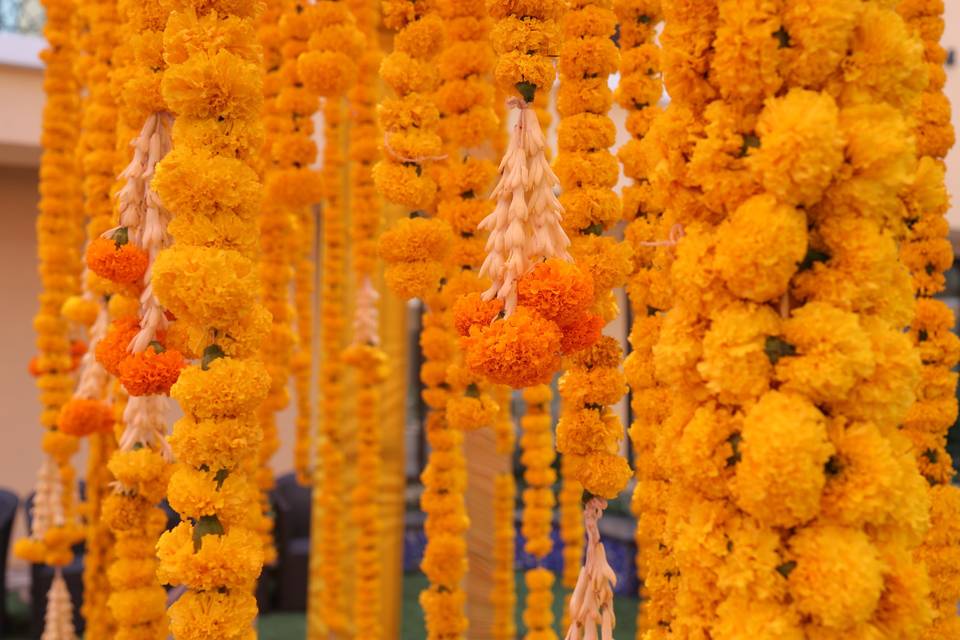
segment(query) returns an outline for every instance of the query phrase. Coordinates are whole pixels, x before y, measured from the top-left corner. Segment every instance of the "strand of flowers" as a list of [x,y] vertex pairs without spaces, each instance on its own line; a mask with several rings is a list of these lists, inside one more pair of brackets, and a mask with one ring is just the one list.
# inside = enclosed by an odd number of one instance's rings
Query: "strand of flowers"
[[354,407],[357,423],[356,483],[351,495],[351,517],[357,531],[353,606],[355,636],[377,640],[385,635],[381,618],[383,610],[381,500],[383,484],[381,461],[382,400],[383,384],[389,374],[388,356],[380,346],[379,295],[374,285],[377,273],[376,237],[381,225],[382,206],[373,182],[372,167],[378,158],[379,130],[376,117],[377,94],[375,85],[381,60],[378,29],[379,13],[376,5],[360,1],[349,5],[367,45],[358,62],[357,83],[348,93],[348,106],[351,117],[350,141],[348,155],[350,161],[349,178],[351,221],[350,237],[351,261],[354,273],[355,304],[352,343],[343,353],[343,361],[356,369],[358,387]]
[[308,487],[311,482],[311,458],[313,450],[313,404],[312,400],[313,358],[313,294],[316,269],[314,254],[316,235],[316,213],[313,207],[321,198],[321,184],[318,174],[310,168],[316,158],[313,117],[318,109],[317,97],[301,80],[298,62],[300,55],[307,51],[313,22],[310,16],[311,9],[295,3],[286,3],[279,21],[277,41],[282,58],[277,73],[267,75],[265,88],[272,90],[271,83],[276,83],[276,100],[266,100],[264,122],[268,137],[277,136],[276,148],[272,144],[269,150],[270,159],[276,164],[277,172],[267,174],[267,187],[270,201],[289,207],[293,257],[294,310],[296,321],[296,342],[290,363],[296,400],[294,467],[299,483]]
[[186,362],[181,352],[170,343],[168,319],[153,294],[150,271],[159,251],[170,243],[167,228],[169,217],[149,185],[157,163],[170,151],[171,121],[167,114],[150,115],[133,145],[132,161],[120,176],[126,180],[118,193],[120,225],[92,241],[86,251],[89,270],[120,288],[144,285],[135,313],[116,317],[104,337],[96,343],[95,353],[104,377],[109,373],[123,386],[114,391],[124,399],[122,411],[116,416],[105,404],[100,408],[107,426],[117,419],[121,426],[118,432],[119,445],[105,466],[114,479],[111,492],[103,501],[101,519],[116,538],[116,554],[106,576],[112,589],[106,602],[117,625],[117,636],[163,638],[167,636],[166,593],[155,576],[157,565],[152,548],[165,524],[165,514],[156,504],[164,497],[171,472],[169,448],[165,441],[168,393]]
[[[254,167],[263,148],[259,123],[263,95],[259,45],[254,45],[256,2],[239,2],[220,12],[208,7],[172,13],[164,33],[166,69],[161,86],[165,104],[177,117],[173,133],[174,149],[158,164],[152,184],[173,217],[169,229],[176,242],[159,253],[152,269],[152,286],[160,303],[177,317],[176,323],[193,347],[188,355],[201,359],[183,370],[170,391],[185,414],[175,425],[170,444],[179,464],[167,487],[169,504],[180,514],[181,523],[161,536],[156,548],[160,563],[157,574],[162,582],[188,588],[169,610],[171,632],[177,639],[210,638],[237,639],[250,637],[258,606],[252,592],[263,563],[262,520],[255,477],[261,433],[256,412],[270,390],[270,377],[259,357],[262,342],[271,328],[270,315],[258,302],[260,286],[256,261],[261,185]],[[218,82],[219,73],[229,73],[230,83]]]
[[633,247],[634,270],[626,287],[634,319],[629,338],[632,349],[624,363],[624,372],[631,391],[631,407],[634,417],[630,429],[637,479],[630,508],[637,519],[635,535],[642,602],[637,614],[637,639],[646,633],[665,635],[671,624],[675,590],[676,567],[665,540],[665,499],[670,477],[655,452],[657,431],[668,413],[671,397],[667,387],[656,382],[653,375],[653,346],[657,341],[665,312],[670,308],[669,271],[673,253],[670,221],[655,202],[648,179],[653,167],[645,165],[641,142],[660,111],[658,104],[663,91],[658,48],[655,41],[657,25],[662,21],[661,0],[619,0],[613,4],[620,27],[620,79],[614,97],[628,113],[626,124],[631,139],[617,151],[625,174],[634,181],[623,189],[622,218],[628,222],[624,237]]
[[[93,350],[107,328],[107,300],[84,287],[83,296],[68,299],[63,308],[64,316],[89,330],[89,348],[82,360],[77,390],[61,414],[61,428],[70,433],[69,423],[77,427],[86,421],[65,420],[79,399],[77,392],[84,391],[82,398],[98,405],[95,413],[108,419],[99,420],[98,430],[91,434],[86,480],[85,503],[86,537],[83,578],[85,596],[81,610],[87,634],[93,637],[112,637],[115,625],[107,604],[110,588],[106,573],[114,542],[111,530],[101,519],[102,503],[112,478],[106,464],[116,444],[110,407],[100,404],[106,393],[107,374],[93,356]],[[86,235],[88,244],[112,225],[113,211],[111,193],[118,157],[115,140],[117,113],[109,79],[112,58],[118,34],[118,19],[116,2],[90,1],[78,3],[78,17],[83,23],[77,39],[80,54],[75,63],[77,77],[83,77],[87,90],[82,106],[81,133],[78,142],[78,157],[81,171],[85,215],[87,219]]]
[[494,425],[497,452],[506,457],[509,462],[505,471],[496,475],[494,479],[494,521],[495,525],[493,550],[494,574],[491,597],[494,607],[493,627],[495,640],[514,640],[517,632],[515,618],[517,596],[514,564],[516,551],[516,483],[513,471],[513,459],[516,443],[516,428],[510,408],[513,391],[500,385],[496,391],[495,400],[499,408]]
[[379,123],[383,132],[382,157],[373,168],[373,177],[378,191],[386,200],[411,212],[410,219],[400,219],[380,241],[380,256],[386,262],[385,283],[400,299],[424,298],[437,292],[446,273],[446,259],[452,239],[449,227],[441,221],[423,216],[435,210],[438,187],[431,167],[446,157],[438,130],[440,115],[433,96],[440,80],[434,59],[443,44],[444,26],[432,3],[415,2],[411,0],[385,0],[382,4],[383,25],[396,31],[392,51],[385,56],[380,66],[380,77],[393,91],[396,97],[383,99],[379,106]]
[[921,97],[914,131],[919,159],[912,185],[902,197],[906,210],[907,235],[900,251],[900,258],[910,270],[918,300],[910,335],[921,356],[922,368],[917,397],[903,424],[903,432],[914,444],[918,466],[930,485],[931,516],[930,531],[914,555],[926,564],[930,579],[932,604],[937,614],[932,626],[924,631],[924,638],[950,638],[960,633],[960,623],[950,606],[960,598],[960,582],[957,578],[956,550],[960,542],[957,521],[951,516],[960,504],[960,494],[950,481],[954,474],[952,460],[945,447],[947,432],[957,417],[956,387],[958,374],[951,372],[960,358],[960,342],[952,332],[955,322],[954,315],[942,301],[932,298],[946,285],[942,272],[951,266],[953,258],[945,215],[950,204],[945,188],[943,159],[954,143],[954,133],[950,120],[950,108],[943,91],[946,53],[939,41],[944,28],[942,3],[898,4],[898,11],[922,39],[929,82]]
[[72,640],[75,636],[72,619],[72,606],[59,569],[72,560],[71,546],[83,538],[83,530],[74,523],[69,509],[73,475],[69,460],[77,448],[77,439],[57,430],[60,407],[69,400],[73,388],[71,347],[61,309],[67,298],[79,291],[82,206],[74,163],[79,121],[78,87],[73,72],[74,49],[70,34],[74,4],[52,0],[43,3],[46,14],[44,34],[50,46],[42,52],[46,100],[42,117],[39,216],[37,222],[39,270],[43,292],[40,297],[40,308],[34,319],[39,354],[31,363],[31,371],[36,377],[42,405],[40,424],[46,430],[42,442],[44,454],[36,488],[33,517],[28,538],[17,541],[14,550],[17,556],[33,563],[44,563],[56,567],[48,601],[43,640]]
[[261,356],[271,377],[271,387],[267,399],[259,409],[259,418],[263,436],[259,451],[258,485],[265,529],[260,532],[264,543],[264,564],[275,563],[277,552],[273,537],[270,497],[275,482],[270,460],[279,446],[276,414],[287,406],[289,399],[287,388],[294,342],[289,297],[296,243],[292,234],[294,211],[305,206],[299,197],[309,197],[309,190],[295,190],[292,198],[289,186],[285,184],[286,172],[295,171],[298,165],[312,163],[316,153],[315,143],[297,130],[298,109],[310,109],[316,102],[315,96],[288,85],[291,75],[296,79],[296,53],[285,61],[283,48],[289,46],[284,37],[286,28],[285,13],[295,13],[291,2],[270,2],[259,17],[258,40],[263,48],[264,84],[264,110],[263,177],[266,194],[258,221],[260,234],[259,274],[261,281],[260,301],[272,317],[269,335],[263,343]]
[[552,392],[548,385],[536,385],[524,389],[522,393],[526,409],[520,421],[520,461],[524,468],[523,475],[525,486],[522,492],[523,504],[521,530],[524,541],[524,552],[534,557],[537,566],[526,570],[524,577],[527,593],[522,619],[525,629],[524,640],[549,640],[557,638],[552,607],[554,575],[550,570],[540,565],[553,548],[552,534],[553,508],[556,502],[552,487],[557,477],[552,465],[555,459],[550,408]]
[[456,363],[457,345],[449,324],[449,307],[451,299],[448,290],[431,297],[432,304],[423,315],[423,327],[419,341],[424,360],[419,374],[424,386],[422,397],[428,408],[425,424],[425,432],[430,451],[427,464],[420,477],[424,488],[420,498],[421,509],[426,515],[424,530],[427,542],[421,567],[429,582],[429,587],[420,593],[419,600],[424,613],[428,639],[465,638],[468,622],[464,612],[466,596],[462,583],[467,570],[467,554],[465,533],[469,525],[464,496],[466,484],[466,466],[463,449],[463,430],[456,428],[448,421],[446,409],[451,394],[447,382],[447,370]]
[[[911,562],[911,550],[927,530],[926,491],[907,442],[897,431],[912,401],[920,361],[902,329],[912,316],[909,276],[895,257],[903,223],[897,219],[897,195],[909,179],[913,145],[902,113],[918,96],[919,47],[895,13],[872,1],[838,10],[833,6],[754,6],[745,16],[740,5],[723,1],[695,8],[668,0],[664,1],[664,81],[672,101],[641,142],[651,168],[650,181],[668,215],[684,226],[670,274],[675,298],[653,350],[657,380],[673,386],[675,399],[657,442],[674,441],[672,450],[656,448],[671,476],[666,535],[678,568],[676,608],[669,630],[674,636],[751,637],[775,627],[780,636],[916,635],[930,619],[923,568]],[[825,43],[825,24],[834,35]]]
[[[595,341],[602,325],[617,315],[612,289],[622,285],[632,269],[630,246],[602,234],[620,218],[620,200],[612,190],[619,177],[619,165],[609,149],[615,139],[615,126],[607,115],[613,98],[606,79],[619,68],[619,54],[612,38],[618,21],[608,2],[586,2],[570,6],[562,21],[564,36],[559,63],[561,81],[558,96],[559,125],[556,169],[563,191],[564,227],[571,238],[571,255],[593,278],[594,313],[588,316],[581,331]],[[592,496],[583,514],[589,520],[602,511],[603,499],[615,497],[625,486],[631,474],[625,459],[618,454],[624,427],[607,405],[616,404],[626,391],[623,375],[617,369],[622,354],[615,340],[605,337],[593,347],[572,358],[570,367],[561,379],[562,412],[557,432],[557,448],[572,479]],[[598,540],[588,539],[587,560],[574,583],[569,605],[569,639],[595,633],[599,624],[603,639],[613,638],[612,588],[605,581],[611,573]],[[579,567],[584,531],[576,526],[566,536],[573,551],[565,553],[565,574],[569,563]],[[562,524],[577,515],[577,507],[567,508]],[[587,525],[587,532],[594,531],[595,525]],[[567,499],[577,505],[574,494]]]

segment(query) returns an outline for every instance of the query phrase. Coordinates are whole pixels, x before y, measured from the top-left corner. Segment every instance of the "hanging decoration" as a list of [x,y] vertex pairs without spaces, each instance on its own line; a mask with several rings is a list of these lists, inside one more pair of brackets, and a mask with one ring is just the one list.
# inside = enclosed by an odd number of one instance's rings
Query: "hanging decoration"
[[928,496],[907,441],[898,431],[913,400],[920,360],[903,329],[913,316],[909,274],[897,258],[897,241],[905,231],[897,200],[912,174],[914,143],[904,117],[922,89],[921,49],[896,13],[879,3],[744,6],[722,1],[690,11],[686,4],[664,0],[663,65],[669,103],[636,148],[665,216],[681,226],[670,271],[673,305],[663,319],[653,354],[656,377],[674,397],[658,436],[655,453],[669,473],[665,537],[676,566],[673,614],[667,621],[671,635],[707,634],[717,638],[749,637],[775,630],[779,637],[851,637],[868,633],[914,636],[932,619],[923,570],[908,559],[928,527]]
[[344,162],[342,150],[343,98],[356,79],[356,64],[364,45],[364,36],[346,4],[326,1],[311,6],[307,14],[311,34],[307,50],[298,57],[298,72],[305,87],[324,99],[324,142],[322,181],[323,208],[321,222],[321,362],[319,373],[320,427],[315,454],[320,472],[313,477],[312,535],[315,542],[311,556],[311,575],[308,605],[308,625],[311,634],[318,633],[322,625],[332,632],[344,632],[348,626],[344,596],[343,554],[346,511],[344,438],[341,424],[345,391],[342,352],[344,348],[344,280],[346,276],[346,232],[344,220],[349,209],[341,197]]
[[42,53],[46,99],[41,124],[40,198],[37,235],[41,287],[40,308],[34,319],[38,355],[30,362],[30,372],[35,376],[42,406],[40,424],[45,430],[41,445],[44,455],[38,475],[28,538],[16,541],[14,555],[28,562],[47,564],[55,567],[52,585],[47,597],[47,611],[44,623],[43,640],[75,640],[72,605],[59,568],[70,563],[73,557],[72,546],[83,539],[84,532],[75,518],[72,498],[75,474],[69,460],[79,447],[75,437],[58,429],[61,408],[70,399],[74,384],[75,350],[70,341],[67,320],[61,312],[65,302],[79,292],[81,272],[80,250],[83,240],[83,220],[82,193],[75,166],[80,119],[79,87],[74,72],[76,45],[71,36],[71,25],[75,18],[74,3],[51,0],[43,3],[46,17],[44,35],[49,45]]
[[527,570],[524,577],[527,593],[522,619],[526,632],[523,637],[527,640],[548,640],[558,638],[554,628],[554,615],[552,611],[554,574],[541,563],[553,549],[552,527],[555,498],[552,487],[556,480],[556,473],[553,467],[555,456],[551,427],[552,423],[550,405],[553,391],[546,385],[537,385],[523,390],[523,398],[527,409],[521,418],[520,461],[524,468],[523,476],[526,486],[522,493],[523,506],[521,530],[524,540],[524,551],[535,559],[538,565]]
[[493,620],[494,640],[515,640],[517,631],[515,617],[517,599],[514,561],[516,554],[516,497],[517,489],[513,471],[513,460],[516,443],[516,429],[511,410],[512,390],[500,386],[495,394],[499,409],[494,425],[497,453],[508,457],[507,470],[494,476],[494,537],[492,554],[494,570],[491,598],[494,607]]
[[946,434],[956,421],[957,411],[955,366],[960,358],[960,342],[951,331],[955,325],[954,315],[944,302],[933,298],[946,286],[943,274],[953,264],[953,249],[947,237],[948,227],[945,215],[950,203],[945,189],[943,160],[954,143],[955,136],[950,119],[950,106],[944,94],[946,52],[939,42],[944,28],[942,3],[903,3],[897,6],[901,16],[922,40],[924,64],[929,80],[914,111],[918,162],[910,185],[901,196],[905,209],[906,234],[900,249],[900,258],[910,271],[917,300],[916,312],[910,327],[910,336],[920,355],[922,365],[916,401],[907,413],[902,432],[913,444],[919,470],[930,486],[930,529],[914,556],[925,563],[930,578],[931,600],[936,616],[931,627],[925,630],[923,638],[951,638],[960,633],[960,623],[952,606],[960,596],[960,582],[957,578],[956,550],[960,544],[960,529],[953,515],[960,504],[960,494],[951,482],[954,472],[951,458],[945,447]]
[[[161,536],[156,548],[160,563],[157,575],[165,584],[184,585],[187,590],[169,610],[171,632],[175,638],[249,638],[258,608],[252,591],[263,564],[262,526],[255,475],[261,436],[257,411],[269,392],[270,377],[259,357],[261,344],[270,330],[270,314],[256,301],[261,287],[255,261],[261,185],[253,166],[263,147],[258,121],[263,97],[259,48],[254,44],[256,4],[240,2],[222,14],[205,8],[172,13],[164,31],[166,69],[161,86],[164,103],[177,116],[173,132],[174,149],[158,164],[152,186],[173,217],[169,228],[175,244],[161,251],[153,264],[151,285],[159,304],[174,314],[190,358],[200,358],[182,371],[170,391],[185,414],[175,425],[170,445],[179,464],[169,482],[168,502],[180,515],[181,523]],[[212,81],[216,70],[227,71],[233,81],[227,85]]]

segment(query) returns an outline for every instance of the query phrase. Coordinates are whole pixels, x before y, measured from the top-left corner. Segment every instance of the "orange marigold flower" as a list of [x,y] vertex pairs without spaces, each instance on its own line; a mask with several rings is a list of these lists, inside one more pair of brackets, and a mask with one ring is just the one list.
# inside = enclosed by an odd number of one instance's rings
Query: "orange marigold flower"
[[119,379],[129,394],[136,396],[169,394],[170,387],[177,381],[180,371],[186,366],[187,362],[181,353],[174,349],[163,350],[159,351],[149,346],[144,352],[131,355],[119,363]]
[[148,262],[148,254],[140,248],[130,243],[118,244],[114,239],[101,237],[93,240],[88,246],[86,253],[86,264],[96,274],[111,281],[123,284],[131,284],[141,280],[146,270]]
[[548,383],[560,366],[561,333],[557,325],[533,310],[523,307],[519,307],[510,317],[497,321],[485,328],[474,327],[469,336],[463,338],[466,365],[471,369],[486,376],[493,383],[504,384],[517,388]]
[[452,309],[454,326],[460,336],[467,336],[470,332],[470,328],[476,325],[488,326],[503,309],[503,300],[495,298],[489,301],[484,301],[480,293],[474,292],[461,297],[455,302]]
[[71,356],[75,358],[81,357],[87,350],[87,345],[84,341],[80,340],[73,340],[70,344],[70,348]]
[[604,322],[602,316],[591,314],[583,314],[570,323],[562,326],[562,333],[561,350],[563,354],[572,354],[592,346],[600,339]]
[[112,376],[119,376],[119,366],[122,361],[129,356],[128,347],[131,341],[140,330],[139,321],[135,318],[130,317],[116,319],[111,325],[105,337],[97,343],[95,350],[96,359]]
[[569,324],[579,317],[593,301],[594,293],[593,281],[590,275],[580,270],[575,264],[558,259],[551,259],[536,265],[534,269],[520,279],[517,286],[518,304],[533,309],[547,319],[552,320],[561,325]]
[[73,398],[62,407],[58,423],[58,429],[65,434],[80,437],[92,434],[109,432],[114,424],[113,409],[101,400],[78,398]]

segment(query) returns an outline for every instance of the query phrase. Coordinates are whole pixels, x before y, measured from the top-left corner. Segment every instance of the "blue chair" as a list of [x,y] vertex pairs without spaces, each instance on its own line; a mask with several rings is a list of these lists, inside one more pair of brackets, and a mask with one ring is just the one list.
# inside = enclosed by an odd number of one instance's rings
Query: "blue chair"
[[19,500],[15,493],[0,488],[0,637],[5,637],[9,630],[8,616],[6,606],[6,567],[10,540]]

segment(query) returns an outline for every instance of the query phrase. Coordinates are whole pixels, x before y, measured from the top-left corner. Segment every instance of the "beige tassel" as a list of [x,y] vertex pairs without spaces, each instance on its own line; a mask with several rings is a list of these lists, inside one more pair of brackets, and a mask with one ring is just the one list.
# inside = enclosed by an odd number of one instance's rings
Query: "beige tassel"
[[606,558],[605,551],[600,539],[598,523],[608,503],[604,499],[594,496],[587,503],[584,508],[584,519],[587,535],[586,558],[570,601],[569,612],[571,623],[564,640],[613,640],[613,630],[615,626],[615,618],[613,608],[613,587],[616,583],[616,577]]

